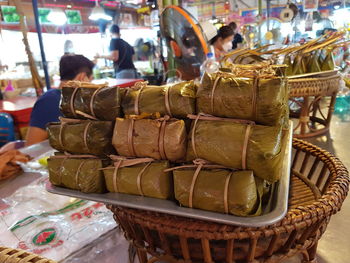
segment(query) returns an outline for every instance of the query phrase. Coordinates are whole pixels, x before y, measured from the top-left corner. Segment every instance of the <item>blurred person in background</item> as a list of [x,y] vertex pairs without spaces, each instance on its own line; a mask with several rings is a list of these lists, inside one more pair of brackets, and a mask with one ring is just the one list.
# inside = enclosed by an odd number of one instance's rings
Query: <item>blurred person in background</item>
[[216,59],[221,59],[225,54],[231,50],[232,50],[232,44],[234,37],[234,32],[231,27],[227,26],[223,26],[218,30],[218,34],[210,41],[210,44],[214,46],[215,54]]
[[121,38],[119,26],[115,24],[111,26],[110,31],[112,39],[111,40],[109,49],[110,51],[110,55],[102,55],[96,54],[95,59],[101,58],[106,59],[113,61],[115,73],[117,79],[133,79],[137,78],[137,74],[136,69],[133,63],[133,56],[135,53],[134,48]]
[[75,53],[74,50],[74,46],[72,41],[70,40],[66,40],[64,44],[64,55],[71,55]]
[[46,129],[46,125],[51,122],[58,122],[61,115],[59,107],[61,96],[61,89],[65,82],[72,80],[84,82],[91,82],[93,77],[92,75],[93,71],[94,63],[87,58],[81,55],[65,55],[60,59],[59,67],[61,83],[58,89],[51,89],[44,93],[36,102],[32,110],[30,122],[26,138],[26,146],[31,145],[46,140],[48,136]]
[[233,50],[239,48],[243,47],[242,46],[243,41],[243,37],[237,32],[237,28],[238,28],[236,23],[234,22],[232,22],[227,26],[231,27],[234,32],[234,37],[232,43],[232,48]]

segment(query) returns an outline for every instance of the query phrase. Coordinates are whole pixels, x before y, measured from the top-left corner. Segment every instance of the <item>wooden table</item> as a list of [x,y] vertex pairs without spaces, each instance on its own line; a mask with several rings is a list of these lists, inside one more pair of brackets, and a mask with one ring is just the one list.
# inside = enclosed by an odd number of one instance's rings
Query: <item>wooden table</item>
[[14,120],[16,130],[20,135],[22,139],[24,139],[26,132],[27,128],[29,125],[32,109],[37,99],[37,97],[29,97],[20,96],[13,98],[0,101],[0,112],[4,112],[10,114]]

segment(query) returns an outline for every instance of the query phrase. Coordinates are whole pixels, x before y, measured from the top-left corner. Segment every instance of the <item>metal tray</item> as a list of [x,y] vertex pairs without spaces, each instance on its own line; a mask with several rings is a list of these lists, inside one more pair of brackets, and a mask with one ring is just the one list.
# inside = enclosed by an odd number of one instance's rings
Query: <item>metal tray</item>
[[46,187],[48,192],[83,199],[109,204],[144,210],[146,210],[202,220],[211,221],[224,224],[244,226],[245,227],[259,227],[274,224],[283,218],[287,212],[288,206],[288,201],[290,177],[291,154],[292,148],[292,124],[290,124],[290,129],[284,135],[284,143],[283,148],[285,151],[285,157],[282,172],[281,180],[277,183],[274,184],[270,200],[264,210],[263,215],[255,217],[241,217],[196,209],[181,207],[174,202],[169,200],[164,200],[139,196],[133,195],[113,193],[99,194],[85,194],[78,191],[68,189],[54,186],[49,181]]

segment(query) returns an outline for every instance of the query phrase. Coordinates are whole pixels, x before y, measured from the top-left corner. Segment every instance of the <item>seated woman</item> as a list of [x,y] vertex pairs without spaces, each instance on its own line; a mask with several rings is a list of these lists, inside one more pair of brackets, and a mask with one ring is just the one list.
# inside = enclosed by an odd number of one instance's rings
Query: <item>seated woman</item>
[[65,82],[72,80],[86,82],[90,82],[92,78],[94,63],[87,58],[81,55],[66,55],[61,58],[59,67],[61,82],[59,89],[50,89],[37,100],[32,111],[29,127],[26,138],[26,146],[31,145],[46,140],[48,136],[46,129],[46,125],[51,122],[58,122],[61,115],[59,107],[61,96],[61,88]]
[[214,47],[216,60],[217,59],[221,59],[226,53],[232,49],[232,44],[234,37],[234,33],[233,29],[229,26],[222,26],[219,30],[217,35],[211,40],[211,45],[215,46]]

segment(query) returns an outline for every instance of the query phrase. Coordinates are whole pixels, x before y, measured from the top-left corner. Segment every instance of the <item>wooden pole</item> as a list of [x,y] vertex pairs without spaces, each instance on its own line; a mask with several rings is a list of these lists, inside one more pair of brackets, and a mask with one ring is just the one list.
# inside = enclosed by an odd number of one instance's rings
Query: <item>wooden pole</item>
[[27,54],[28,58],[28,61],[32,77],[33,86],[34,86],[36,93],[37,97],[38,96],[42,95],[44,86],[41,79],[35,64],[35,59],[34,61],[33,55],[30,49],[30,46],[28,40],[27,34],[28,32],[26,22],[26,18],[23,11],[22,6],[21,0],[13,0],[15,5],[17,9],[17,11],[20,17],[20,25],[23,37],[23,42],[25,46],[25,50]]

